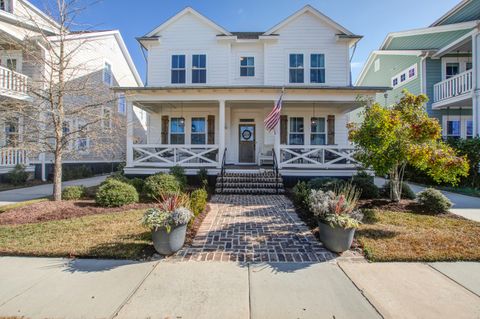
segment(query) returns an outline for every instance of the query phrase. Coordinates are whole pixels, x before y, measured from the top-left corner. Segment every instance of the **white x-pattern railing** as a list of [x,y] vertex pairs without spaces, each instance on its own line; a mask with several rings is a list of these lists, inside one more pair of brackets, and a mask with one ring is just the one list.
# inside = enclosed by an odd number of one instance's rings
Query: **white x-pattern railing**
[[301,168],[324,169],[335,169],[356,168],[360,165],[358,161],[353,158],[356,149],[352,147],[345,147],[321,145],[300,145],[296,146],[292,145],[280,145],[280,159],[279,168]]
[[135,144],[133,147],[134,153],[133,166],[142,167],[170,167],[178,165],[184,167],[214,167],[218,166],[218,145],[172,145],[150,144]]

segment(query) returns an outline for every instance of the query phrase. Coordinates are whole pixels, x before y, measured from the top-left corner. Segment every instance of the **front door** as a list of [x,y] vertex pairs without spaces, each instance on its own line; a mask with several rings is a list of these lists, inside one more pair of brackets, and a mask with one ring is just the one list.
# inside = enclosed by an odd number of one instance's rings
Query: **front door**
[[239,124],[239,163],[255,163],[255,124]]

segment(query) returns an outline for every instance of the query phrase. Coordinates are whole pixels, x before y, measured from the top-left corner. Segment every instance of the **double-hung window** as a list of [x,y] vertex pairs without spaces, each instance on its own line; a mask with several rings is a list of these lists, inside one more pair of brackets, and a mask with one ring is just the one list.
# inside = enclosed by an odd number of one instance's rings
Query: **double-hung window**
[[311,133],[310,144],[313,145],[325,145],[326,143],[326,123],[325,118],[321,117],[312,117],[311,120]]
[[6,146],[11,147],[16,147],[18,143],[19,131],[19,122],[17,118],[15,118],[5,123],[5,140]]
[[310,59],[310,83],[325,83],[325,58],[324,54],[311,54]]
[[112,127],[112,115],[111,110],[110,108],[105,106],[106,107],[103,107],[102,126],[102,127],[104,130],[111,129]]
[[290,54],[289,57],[289,82],[292,83],[304,83],[304,58],[303,54]]
[[76,148],[79,152],[86,153],[87,153],[90,145],[89,137],[88,139],[87,134],[87,126],[86,121],[82,119],[78,119],[77,122],[78,137],[76,141]]
[[12,12],[12,0],[0,0],[0,10],[6,11],[8,12]]
[[202,145],[206,144],[206,123],[205,118],[192,118],[191,133],[191,144],[198,145]]
[[171,83],[173,84],[177,84],[186,83],[186,74],[185,59],[185,55],[172,55],[171,68]]
[[185,144],[185,119],[183,118],[171,118],[170,131],[170,144]]
[[206,77],[207,73],[206,66],[206,55],[204,54],[195,54],[193,55],[192,56],[192,83],[206,83]]
[[446,66],[446,79],[448,79],[460,73],[460,67],[459,63],[447,63]]
[[107,62],[105,62],[103,72],[103,79],[104,83],[108,85],[112,85],[113,76],[112,73],[112,65]]
[[304,145],[304,118],[302,117],[291,117],[290,120],[289,142],[290,145]]
[[253,77],[255,76],[255,72],[254,57],[241,57],[240,60],[240,76],[243,77]]
[[471,120],[467,120],[465,121],[466,133],[466,139],[472,139],[473,137],[473,121]]
[[447,126],[446,136],[450,138],[460,138],[461,136],[461,121],[459,120],[450,120],[446,122]]
[[126,112],[126,100],[125,95],[122,94],[118,96],[118,113],[121,114],[125,114]]

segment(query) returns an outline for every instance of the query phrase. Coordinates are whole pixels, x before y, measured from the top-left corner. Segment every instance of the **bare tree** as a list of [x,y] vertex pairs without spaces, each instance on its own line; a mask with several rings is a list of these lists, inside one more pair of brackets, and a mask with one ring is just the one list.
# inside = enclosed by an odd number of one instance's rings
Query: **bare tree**
[[5,35],[0,41],[6,45],[22,50],[24,58],[24,69],[29,70],[30,80],[28,86],[29,99],[25,101],[4,100],[0,104],[0,112],[3,118],[23,119],[23,132],[17,142],[18,146],[27,149],[30,154],[50,154],[53,161],[53,196],[55,201],[61,200],[62,164],[64,159],[84,156],[86,150],[97,157],[112,158],[112,152],[118,153],[123,151],[122,147],[124,124],[115,114],[116,98],[109,86],[115,82],[112,73],[104,70],[104,61],[96,56],[96,42],[87,37],[89,31],[71,32],[72,28],[79,28],[78,18],[82,11],[92,5],[80,0],[44,0],[44,7],[48,9],[46,13],[53,22],[48,25],[48,20],[40,19],[29,11],[25,9],[28,26],[22,25],[25,35],[22,41],[14,40]]

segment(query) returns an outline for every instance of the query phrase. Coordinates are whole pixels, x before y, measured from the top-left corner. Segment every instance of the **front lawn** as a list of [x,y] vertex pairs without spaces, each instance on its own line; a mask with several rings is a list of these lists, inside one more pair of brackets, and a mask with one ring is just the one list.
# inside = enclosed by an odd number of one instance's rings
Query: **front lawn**
[[478,246],[480,239],[480,223],[467,220],[451,215],[432,216],[409,212],[394,212],[386,210],[375,209],[369,211],[364,222],[356,232],[357,243],[362,247],[367,259],[380,262],[401,261],[480,261],[480,250]]
[[144,210],[135,210],[133,211],[101,214],[68,219],[19,225],[0,225],[0,255],[67,257],[85,257],[139,259],[153,255],[150,232],[139,223]]

